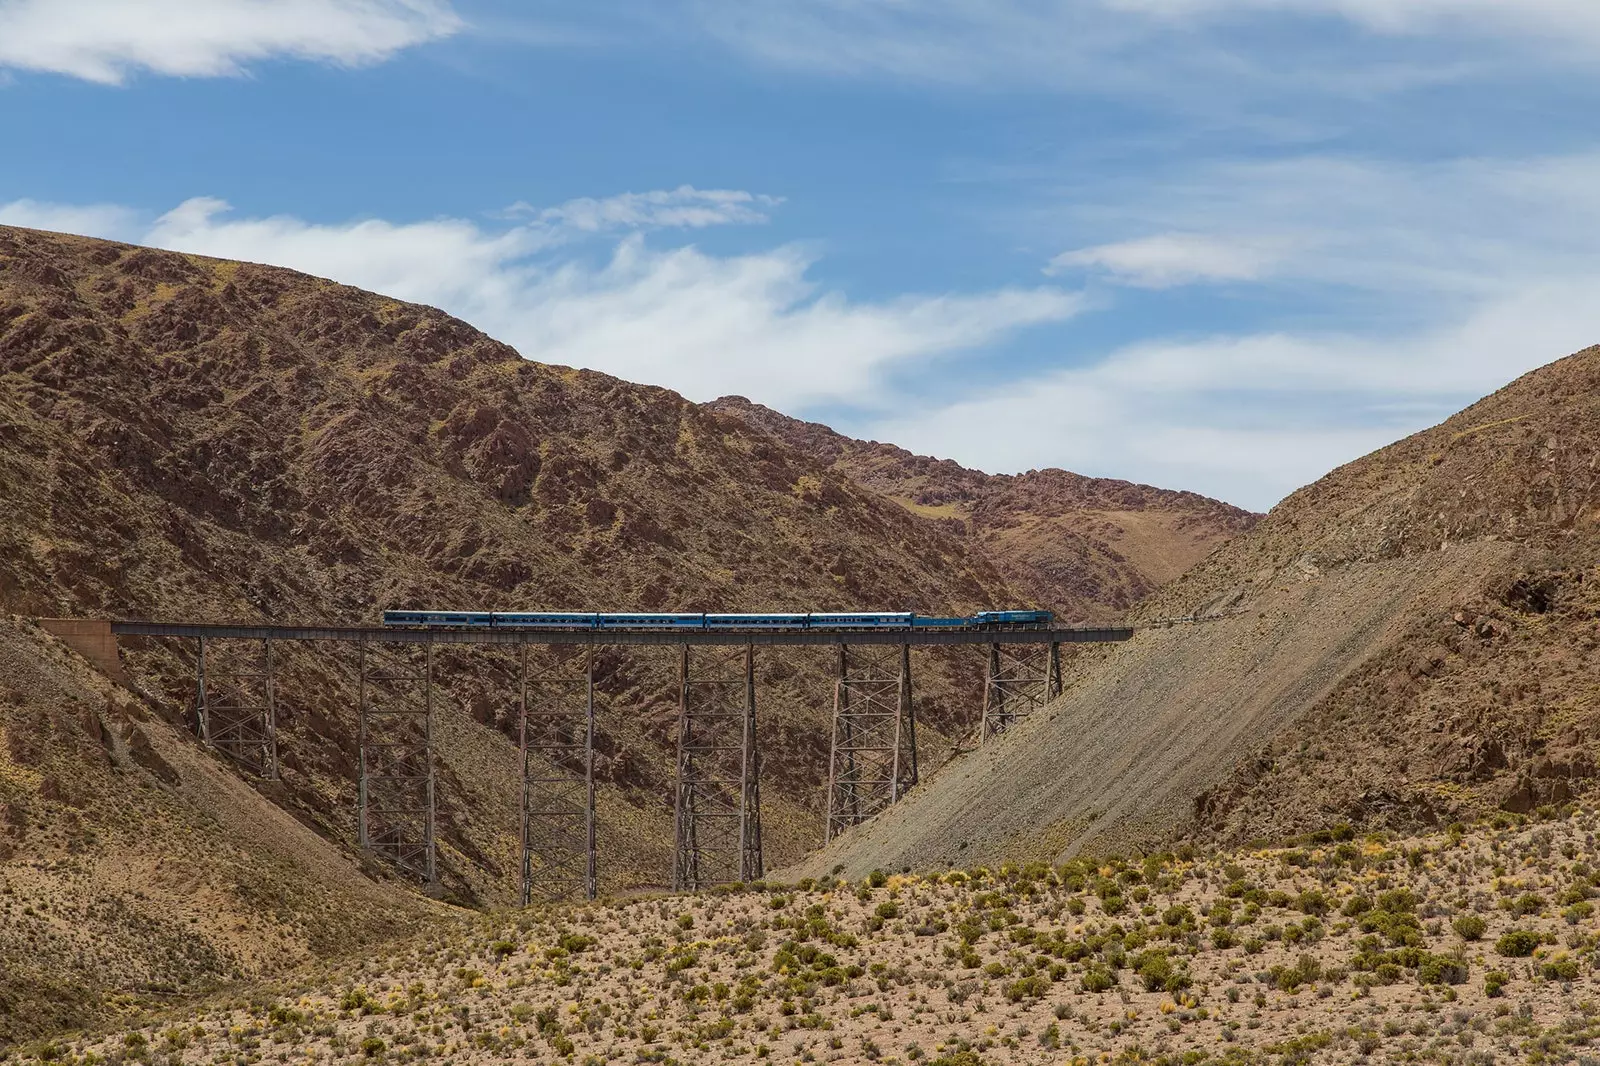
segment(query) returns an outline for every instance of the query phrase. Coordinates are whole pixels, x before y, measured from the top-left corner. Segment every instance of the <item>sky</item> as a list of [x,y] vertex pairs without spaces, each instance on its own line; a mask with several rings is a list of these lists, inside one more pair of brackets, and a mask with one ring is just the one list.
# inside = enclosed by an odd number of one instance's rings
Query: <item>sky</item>
[[1526,371],[1600,341],[1600,10],[1595,0],[224,0],[0,0],[0,221],[287,266],[446,309],[540,361],[594,368],[706,400],[733,393],[841,430],[999,473],[1051,466],[1202,492],[1259,511],[1337,465],[1434,423]]

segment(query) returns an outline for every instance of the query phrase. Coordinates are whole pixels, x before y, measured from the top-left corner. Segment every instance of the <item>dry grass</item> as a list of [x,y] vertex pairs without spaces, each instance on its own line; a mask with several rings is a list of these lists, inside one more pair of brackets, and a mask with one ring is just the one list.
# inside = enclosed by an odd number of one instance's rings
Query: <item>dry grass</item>
[[472,928],[441,930],[355,964],[305,973],[296,983],[256,988],[122,1032],[19,1049],[16,1058],[66,1066],[369,1062],[869,1062],[972,1066],[980,1063],[1422,1061],[1446,1063],[1570,1061],[1600,1035],[1596,988],[1594,812],[1553,812],[1415,839],[1359,838],[1343,827],[1293,848],[1201,856],[1179,855],[871,878],[534,910],[482,919]]

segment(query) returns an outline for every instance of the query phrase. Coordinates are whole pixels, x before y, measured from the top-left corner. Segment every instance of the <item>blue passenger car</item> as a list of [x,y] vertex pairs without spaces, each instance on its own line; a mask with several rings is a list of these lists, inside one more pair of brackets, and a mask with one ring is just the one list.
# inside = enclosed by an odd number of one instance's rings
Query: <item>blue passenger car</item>
[[848,612],[844,613],[813,613],[808,616],[808,624],[809,628],[837,629],[911,628],[914,617],[912,613],[889,613]]
[[596,624],[597,614],[592,612],[574,612],[551,611],[547,612],[495,612],[494,625],[498,628],[539,629],[545,630],[592,629]]
[[704,614],[647,613],[604,613],[596,615],[598,629],[704,629]]
[[412,611],[384,611],[385,626],[419,626],[489,628],[493,625],[493,614],[488,612]]
[[809,617],[805,614],[708,614],[704,615],[705,629],[802,629],[807,627]]

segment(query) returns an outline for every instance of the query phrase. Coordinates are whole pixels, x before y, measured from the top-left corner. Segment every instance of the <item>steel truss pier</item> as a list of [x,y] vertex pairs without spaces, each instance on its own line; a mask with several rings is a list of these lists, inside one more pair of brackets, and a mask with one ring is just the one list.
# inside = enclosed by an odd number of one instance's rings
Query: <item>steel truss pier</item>
[[690,647],[684,644],[680,653],[679,685],[680,705],[676,786],[673,886],[675,890],[697,890],[714,885],[757,880],[763,876],[759,790],[759,753],[757,748],[753,644],[741,648],[706,652],[696,664],[699,672],[692,675]]
[[593,773],[595,725],[594,648],[585,648],[577,659],[580,675],[557,659],[548,672],[529,676],[527,647],[520,648],[520,739],[522,766],[521,901],[524,907],[535,901],[597,898],[596,795]]
[[364,850],[384,857],[400,869],[430,885],[437,884],[435,766],[433,740],[433,647],[426,647],[422,672],[403,664],[384,671],[363,643],[359,650],[358,712],[359,716],[358,841]]
[[[1134,637],[1132,628],[869,629],[842,631],[754,631],[434,629],[117,621],[106,623],[114,636],[196,639],[195,726],[204,744],[269,780],[278,776],[276,654],[282,641],[351,642],[358,648],[358,843],[364,851],[431,885],[438,883],[433,649],[443,645],[491,645],[519,655],[519,727],[522,765],[520,893],[523,901],[596,897],[597,887],[594,655],[597,647],[676,646],[679,663],[679,702],[672,885],[685,890],[763,877],[754,668],[754,647],[833,647],[838,656],[825,829],[828,839],[894,805],[917,781],[917,753],[910,670],[910,646],[988,646],[988,661],[981,734],[985,741],[1004,732],[1061,693],[1059,645],[1124,641]],[[529,674],[529,655],[536,655],[540,673]]]
[[980,740],[981,744],[1003,733],[1059,696],[1062,690],[1059,645],[1053,642],[1047,645],[1004,645],[994,642],[990,647]]
[[263,640],[256,658],[243,648],[220,649],[203,638],[199,640],[196,672],[195,725],[202,742],[246,770],[268,780],[278,779],[273,642],[269,639]]
[[912,700],[909,644],[896,647],[870,646],[856,649],[842,644],[839,649],[829,770],[825,842],[849,827],[870,819],[899,800],[918,781],[915,721]]

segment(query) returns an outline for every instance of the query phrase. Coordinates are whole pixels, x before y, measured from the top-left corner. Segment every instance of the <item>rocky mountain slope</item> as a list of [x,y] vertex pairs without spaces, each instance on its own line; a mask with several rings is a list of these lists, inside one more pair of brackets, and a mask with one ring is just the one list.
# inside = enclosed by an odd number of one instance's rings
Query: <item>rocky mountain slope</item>
[[1346,466],[1283,501],[1270,515],[1139,607],[1146,617],[1220,613],[1214,622],[1144,630],[1128,645],[1085,653],[1074,660],[1065,698],[1018,730],[954,765],[900,807],[809,860],[802,870],[894,868],[1155,844],[1180,835],[1246,840],[1311,830],[1341,821],[1407,827],[1444,823],[1497,807],[1520,811],[1593,792],[1600,734],[1600,535],[1600,352],[1597,347],[1533,372],[1436,427]]
[[1030,602],[1052,608],[1065,620],[1090,624],[1110,622],[1197,563],[1219,545],[1250,529],[1259,516],[1206,497],[1111,479],[1091,478],[1058,469],[1033,470],[1019,475],[987,475],[950,461],[915,455],[894,445],[854,440],[821,425],[800,421],[740,397],[725,397],[707,406],[719,413],[735,416],[823,462],[828,468],[922,516],[938,520],[965,537],[972,549],[987,560]]
[[[174,989],[337,945],[326,916],[359,912],[351,939],[406,920],[417,902],[370,863],[354,874],[355,649],[297,645],[278,649],[281,784],[248,781],[195,747],[186,722],[194,688],[194,646],[178,641],[130,642],[128,687],[111,687],[22,618],[50,615],[370,624],[384,607],[744,610],[887,607],[943,613],[1018,602],[1024,595],[960,532],[890,501],[809,453],[738,418],[601,374],[536,364],[445,314],[284,270],[0,227],[0,614],[7,667],[0,680],[0,871],[29,921],[0,923],[0,1000],[21,1020],[69,984],[102,1009],[111,991]],[[518,855],[515,663],[504,652],[438,650],[441,868],[448,898],[493,906],[515,898]],[[598,660],[602,883],[609,889],[662,882],[670,865],[676,662],[665,652],[609,650]],[[817,841],[828,744],[831,658],[821,651],[758,656],[765,838],[770,863],[793,861]],[[919,734],[930,764],[972,725],[982,687],[982,656],[917,653]],[[250,649],[215,642],[207,655],[213,672],[240,667]],[[84,932],[52,955],[37,946],[69,925]],[[61,660],[54,681],[34,676],[42,648]]]

